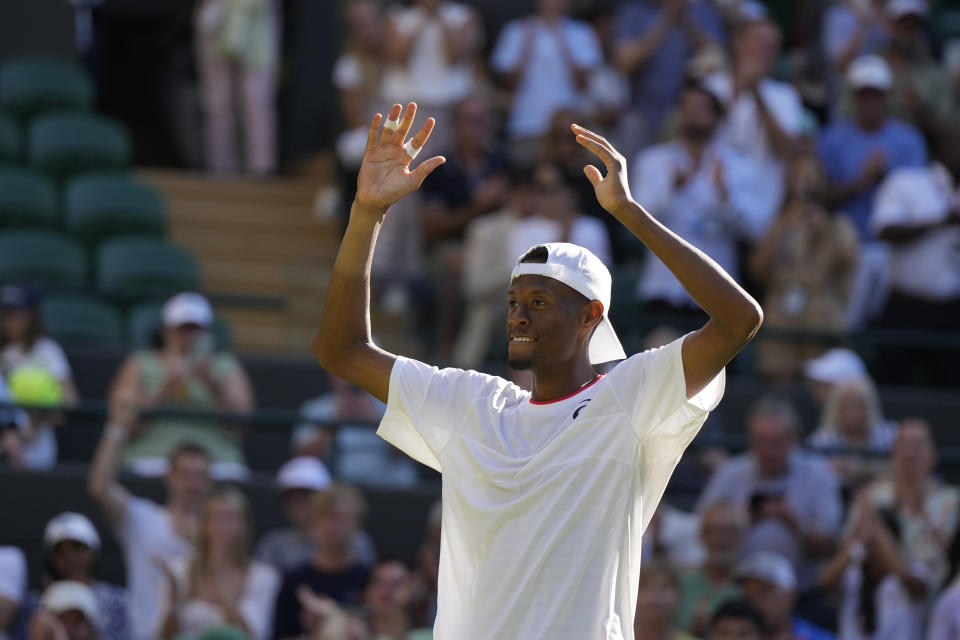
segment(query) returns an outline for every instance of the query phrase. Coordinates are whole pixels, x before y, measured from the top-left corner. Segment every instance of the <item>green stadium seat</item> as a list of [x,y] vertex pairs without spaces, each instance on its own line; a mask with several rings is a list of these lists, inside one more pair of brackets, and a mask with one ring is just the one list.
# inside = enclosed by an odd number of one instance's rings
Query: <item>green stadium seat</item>
[[67,185],[64,204],[67,230],[91,246],[108,237],[115,236],[163,236],[165,228],[165,204],[161,196],[153,187],[120,175],[84,175],[73,179]]
[[69,61],[52,58],[28,56],[13,59],[0,66],[0,107],[21,118],[27,118],[48,110],[61,108],[89,110],[94,101],[94,89],[91,80],[81,68]]
[[87,171],[112,170],[125,168],[129,162],[131,150],[128,136],[124,128],[114,120],[101,116],[79,113],[66,113],[40,116],[32,121],[29,131],[29,164],[60,177]]
[[139,297],[166,295],[185,290],[198,290],[200,282],[198,267],[192,255],[184,249],[160,239],[135,237],[109,239],[99,248],[97,262],[97,276],[100,289],[107,294],[123,297]]
[[[162,325],[162,313],[163,301],[152,301],[138,304],[130,312],[128,318],[128,337],[133,346],[140,349],[149,348],[154,334]],[[233,336],[231,327],[222,316],[215,315],[213,325],[211,329],[217,348],[223,350],[230,350],[233,345]]]
[[17,124],[8,116],[0,113],[0,164],[15,163],[19,162],[21,155],[20,133]]
[[31,282],[38,285],[61,285],[78,286],[85,282],[88,270],[85,252],[77,241],[59,233],[35,230],[19,230],[0,233],[0,282]]
[[118,346],[125,342],[121,315],[114,306],[98,298],[76,294],[49,295],[42,304],[42,316],[45,328],[57,340],[67,344],[86,344],[102,346]]
[[52,181],[44,174],[33,170],[14,167],[0,167],[0,227],[6,228],[17,227],[56,227],[58,222],[56,189]]

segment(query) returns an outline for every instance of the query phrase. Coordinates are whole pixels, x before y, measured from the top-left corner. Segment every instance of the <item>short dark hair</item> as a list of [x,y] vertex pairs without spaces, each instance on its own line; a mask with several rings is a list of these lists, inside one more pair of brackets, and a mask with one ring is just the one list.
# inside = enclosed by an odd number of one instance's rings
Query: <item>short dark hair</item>
[[537,245],[532,248],[520,258],[519,263],[537,263],[544,264],[547,262],[549,254],[547,247],[543,245]]
[[168,456],[168,464],[171,470],[180,457],[187,455],[199,456],[205,458],[208,462],[211,461],[211,456],[208,450],[199,444],[192,442],[181,442],[171,450]]
[[687,76],[684,81],[681,91],[696,91],[706,96],[709,100],[714,109],[716,115],[718,119],[723,117],[726,110],[724,104],[716,94],[708,88],[703,79],[696,76]]
[[715,609],[711,619],[711,628],[715,626],[720,620],[729,619],[744,620],[752,623],[759,633],[763,634],[766,633],[766,623],[760,611],[744,598],[724,601],[720,606]]

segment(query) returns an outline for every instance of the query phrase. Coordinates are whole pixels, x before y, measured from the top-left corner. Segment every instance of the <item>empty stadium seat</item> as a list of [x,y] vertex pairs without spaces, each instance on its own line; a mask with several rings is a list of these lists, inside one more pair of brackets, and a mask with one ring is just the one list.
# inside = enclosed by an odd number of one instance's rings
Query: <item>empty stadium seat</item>
[[8,228],[15,227],[55,227],[58,223],[56,190],[52,181],[44,174],[33,170],[15,167],[0,167],[0,227]]
[[51,109],[63,108],[76,109],[89,109],[94,102],[94,91],[92,83],[87,74],[74,63],[54,58],[28,56],[10,60],[0,67],[0,107],[21,118],[29,117]]
[[0,232],[0,282],[30,282],[40,285],[79,285],[85,282],[88,270],[86,255],[80,244],[72,238],[53,232],[34,230]]
[[[139,304],[130,311],[128,318],[128,338],[135,348],[150,348],[154,332],[162,326],[162,313],[163,301],[152,301]],[[229,350],[233,347],[232,331],[228,323],[220,315],[215,315],[214,322],[211,331],[215,339],[215,343],[218,349]]]
[[130,142],[125,129],[114,120],[101,116],[79,113],[65,113],[40,116],[32,121],[30,126],[28,151],[30,164],[59,177],[86,171],[111,170],[127,167],[130,156]]
[[80,175],[69,182],[66,190],[64,206],[67,230],[91,246],[110,236],[163,236],[165,228],[165,204],[160,194],[150,186],[121,175],[98,175]]
[[0,113],[0,164],[15,163],[20,160],[20,135],[19,130],[15,122],[9,117],[4,114]]
[[126,297],[143,297],[153,295],[165,295],[184,290],[198,290],[200,282],[198,267],[192,255],[186,250],[160,239],[133,237],[125,237],[107,240],[98,250],[97,267],[98,284],[102,291],[112,295]]
[[76,294],[49,295],[42,304],[42,316],[47,332],[60,341],[66,344],[75,344],[105,346],[117,346],[123,344],[125,335],[120,314],[112,305],[98,298]]

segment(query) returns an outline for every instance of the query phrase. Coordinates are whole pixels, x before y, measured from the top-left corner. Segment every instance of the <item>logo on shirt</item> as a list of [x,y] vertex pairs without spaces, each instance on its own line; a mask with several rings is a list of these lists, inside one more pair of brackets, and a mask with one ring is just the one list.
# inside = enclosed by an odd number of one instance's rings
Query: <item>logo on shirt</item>
[[576,420],[581,411],[587,407],[591,399],[585,399],[578,405],[573,414],[572,419]]

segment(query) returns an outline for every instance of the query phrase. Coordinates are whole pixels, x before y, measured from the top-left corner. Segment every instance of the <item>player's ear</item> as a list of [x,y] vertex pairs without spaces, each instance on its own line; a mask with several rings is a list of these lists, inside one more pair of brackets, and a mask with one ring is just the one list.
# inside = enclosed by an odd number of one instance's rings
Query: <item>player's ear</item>
[[603,305],[599,301],[593,300],[583,307],[583,325],[592,327],[599,323],[603,315]]

